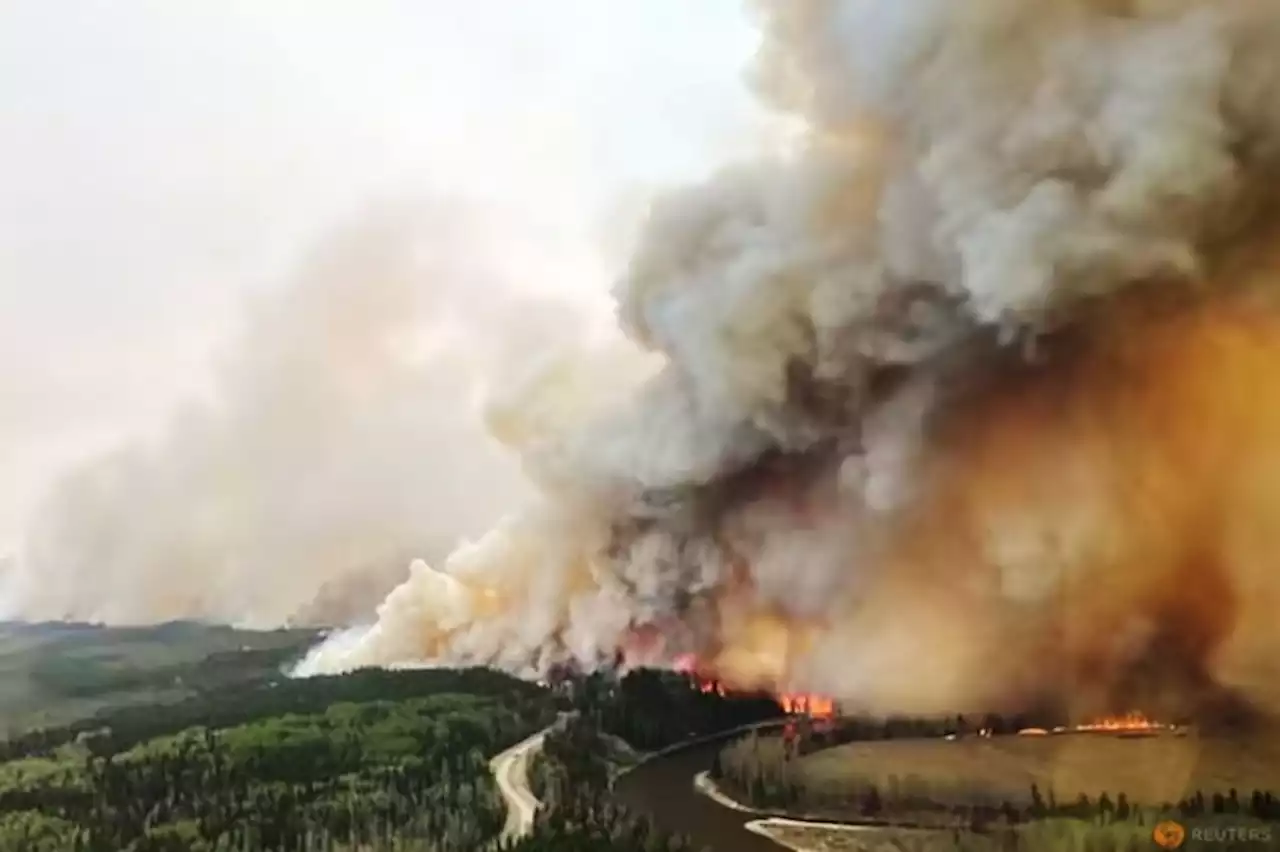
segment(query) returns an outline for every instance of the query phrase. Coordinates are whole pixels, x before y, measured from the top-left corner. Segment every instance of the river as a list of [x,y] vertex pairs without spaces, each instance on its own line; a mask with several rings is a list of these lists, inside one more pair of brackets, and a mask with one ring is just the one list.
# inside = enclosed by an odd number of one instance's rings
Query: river
[[746,829],[744,825],[754,817],[722,806],[694,790],[693,776],[710,768],[714,754],[726,744],[726,740],[696,745],[652,760],[619,778],[616,783],[615,794],[620,801],[633,810],[650,815],[661,828],[689,836],[698,844],[716,852],[780,852],[781,846]]

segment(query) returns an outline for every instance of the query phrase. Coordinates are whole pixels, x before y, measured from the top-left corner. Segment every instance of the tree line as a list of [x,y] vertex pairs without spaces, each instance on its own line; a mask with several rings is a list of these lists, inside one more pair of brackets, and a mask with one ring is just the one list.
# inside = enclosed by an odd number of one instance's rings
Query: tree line
[[26,757],[50,755],[63,746],[80,742],[99,756],[118,753],[154,738],[193,727],[228,728],[272,716],[320,711],[334,703],[406,700],[440,694],[499,695],[528,702],[546,700],[545,689],[485,668],[397,671],[369,669],[338,676],[291,679],[283,675],[271,681],[203,690],[194,696],[159,706],[132,706],[105,710],[67,725],[32,730],[0,742],[0,763]]
[[783,711],[774,698],[763,695],[721,695],[714,691],[705,691],[686,675],[666,671],[639,669],[618,678],[606,673],[597,673],[574,682],[571,694],[573,705],[584,718],[591,720],[600,731],[620,738],[638,751],[653,751],[701,736],[782,717]]

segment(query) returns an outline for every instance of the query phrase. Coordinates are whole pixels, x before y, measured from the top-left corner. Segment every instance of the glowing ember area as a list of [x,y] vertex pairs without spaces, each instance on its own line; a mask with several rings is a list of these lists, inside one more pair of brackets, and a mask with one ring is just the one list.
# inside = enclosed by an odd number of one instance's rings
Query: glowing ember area
[[700,690],[705,694],[714,693],[723,696],[727,693],[722,684],[713,680],[701,680],[698,684]]
[[835,701],[824,696],[804,693],[785,693],[777,697],[778,704],[790,715],[802,715],[820,719],[833,718],[836,714]]
[[1135,711],[1123,715],[1105,717],[1086,723],[1075,726],[1072,730],[1083,732],[1152,732],[1164,730],[1171,730],[1173,726],[1151,721],[1143,714]]
[[[779,705],[788,715],[805,716],[816,719],[832,719],[838,714],[834,700],[825,696],[808,693],[783,693],[775,697]],[[730,691],[720,680],[703,675],[701,666],[695,655],[687,654],[677,657],[672,663],[672,670],[690,676],[700,691],[707,694],[714,693],[724,696]]]
[[674,660],[671,667],[675,671],[689,677],[700,691],[705,694],[714,693],[723,696],[727,694],[727,690],[722,683],[713,678],[705,676],[701,673],[701,667],[697,658],[691,654],[684,654]]
[[692,674],[697,670],[698,666],[696,655],[691,654],[684,654],[677,657],[673,662],[672,667],[675,672],[686,674]]

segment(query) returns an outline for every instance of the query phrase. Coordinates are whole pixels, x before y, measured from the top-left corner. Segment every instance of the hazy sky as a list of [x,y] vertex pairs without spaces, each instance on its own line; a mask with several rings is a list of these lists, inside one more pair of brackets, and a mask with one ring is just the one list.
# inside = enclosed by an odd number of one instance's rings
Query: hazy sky
[[161,428],[175,402],[204,388],[212,356],[233,332],[246,293],[281,282],[296,254],[331,226],[376,197],[450,191],[481,199],[514,230],[545,247],[547,262],[531,286],[606,288],[608,275],[596,249],[650,187],[692,177],[750,148],[762,129],[740,78],[756,37],[737,0],[188,0],[5,0],[0,7],[0,552],[15,546],[25,513],[60,468],[133,434]]

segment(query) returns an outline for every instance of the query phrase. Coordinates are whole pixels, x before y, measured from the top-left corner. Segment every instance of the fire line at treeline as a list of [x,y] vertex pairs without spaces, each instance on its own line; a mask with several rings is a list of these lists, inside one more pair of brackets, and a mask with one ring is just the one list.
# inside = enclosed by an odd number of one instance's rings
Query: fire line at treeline
[[[1122,714],[1100,717],[1072,725],[1061,725],[1050,728],[1026,727],[1015,732],[1020,736],[1047,736],[1074,733],[1094,733],[1127,736],[1143,736],[1168,733],[1180,736],[1188,734],[1187,726],[1154,721],[1138,710]],[[815,693],[799,692],[783,692],[773,696],[787,716],[802,717],[821,723],[832,723],[841,715],[838,703],[830,697]],[[718,680],[700,675],[695,661],[691,658],[680,658],[673,667],[678,672],[687,675],[700,691],[725,696],[734,692]],[[989,739],[995,734],[991,728],[979,728],[970,735]],[[961,734],[957,731],[946,735],[946,739],[956,739]]]
[[[836,703],[833,699],[816,693],[792,692],[783,692],[773,696],[781,708],[789,715],[802,715],[817,719],[833,718],[838,715]],[[675,671],[690,677],[698,688],[705,693],[715,692],[720,695],[726,695],[731,691],[716,679],[699,674],[696,660],[689,654],[677,659],[673,667]]]

